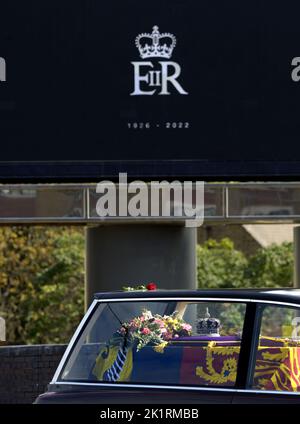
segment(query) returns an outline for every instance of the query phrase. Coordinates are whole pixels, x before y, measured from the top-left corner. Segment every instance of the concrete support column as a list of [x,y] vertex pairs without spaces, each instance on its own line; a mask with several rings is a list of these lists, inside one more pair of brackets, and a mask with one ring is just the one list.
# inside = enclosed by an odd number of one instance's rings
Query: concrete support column
[[296,226],[298,227],[294,227],[294,287],[300,288],[300,226]]
[[196,289],[196,229],[172,225],[118,224],[86,228],[86,306],[90,305],[94,292],[119,290],[124,286],[129,285],[134,286],[142,283],[155,282],[160,289]]

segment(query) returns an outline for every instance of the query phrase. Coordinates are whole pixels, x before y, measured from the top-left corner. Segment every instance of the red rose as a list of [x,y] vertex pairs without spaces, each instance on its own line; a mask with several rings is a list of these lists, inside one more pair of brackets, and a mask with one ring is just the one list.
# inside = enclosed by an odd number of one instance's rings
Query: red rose
[[146,290],[152,291],[157,289],[157,285],[155,283],[151,282],[152,283],[148,283],[146,287],[148,289]]

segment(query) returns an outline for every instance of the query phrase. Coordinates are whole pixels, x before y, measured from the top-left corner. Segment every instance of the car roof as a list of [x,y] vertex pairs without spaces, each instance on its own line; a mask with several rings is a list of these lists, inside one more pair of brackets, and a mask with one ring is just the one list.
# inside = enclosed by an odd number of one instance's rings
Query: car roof
[[284,289],[212,289],[186,290],[166,290],[144,291],[127,291],[105,292],[95,293],[94,298],[99,300],[104,299],[130,299],[147,298],[151,299],[156,298],[216,298],[225,298],[247,300],[262,300],[278,302],[288,302],[296,304],[300,304],[300,289],[288,289],[284,288]]

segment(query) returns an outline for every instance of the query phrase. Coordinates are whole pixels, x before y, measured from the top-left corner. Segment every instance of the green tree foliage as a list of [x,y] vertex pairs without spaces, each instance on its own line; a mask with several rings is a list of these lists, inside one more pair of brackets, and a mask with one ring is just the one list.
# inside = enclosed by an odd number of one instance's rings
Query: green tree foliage
[[[8,344],[45,343],[66,343],[73,333],[83,315],[84,305],[84,239],[83,228],[76,227],[2,226],[0,230],[0,316],[6,318]],[[293,268],[293,252],[291,243],[285,243],[281,246],[273,245],[267,248],[258,250],[256,254],[247,259],[242,252],[235,249],[231,239],[224,239],[218,242],[212,239],[197,247],[198,263],[198,278],[199,288],[235,288],[258,287],[287,287],[291,285]],[[233,319],[238,323],[242,311],[236,310]]]
[[218,242],[211,239],[207,241],[202,245],[197,245],[197,264],[198,284],[199,288],[219,288],[242,287],[244,283],[244,272],[247,265],[247,260],[242,252],[235,250],[233,242],[229,238],[225,238]]
[[68,341],[83,314],[84,284],[84,242],[83,229],[78,227],[41,227],[24,226],[20,227],[0,227],[0,315],[6,319],[8,344],[47,343],[64,343]]
[[284,244],[278,245],[274,244],[267,248],[259,249],[257,253],[249,258],[248,265],[245,272],[245,279],[250,282],[252,287],[290,287],[293,279],[293,263],[294,265],[293,248],[292,243],[285,242]]
[[208,240],[204,244],[197,247],[198,264],[197,268],[199,288],[242,288],[253,287],[257,288],[288,287],[292,287],[293,271],[293,248],[292,243],[284,243],[280,245],[272,245],[266,248],[261,248],[253,255],[248,258],[240,251],[236,250],[232,241],[228,238],[224,238],[219,242],[212,240]]

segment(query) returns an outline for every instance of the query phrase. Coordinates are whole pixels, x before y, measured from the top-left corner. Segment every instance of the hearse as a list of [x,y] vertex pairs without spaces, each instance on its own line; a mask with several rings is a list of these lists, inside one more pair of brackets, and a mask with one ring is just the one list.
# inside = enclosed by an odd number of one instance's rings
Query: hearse
[[48,391],[37,398],[36,404],[79,403],[112,404],[117,403],[167,404],[250,403],[300,403],[300,290],[219,290],[175,291],[155,290],[106,293],[98,293],[71,340],[49,386]]

